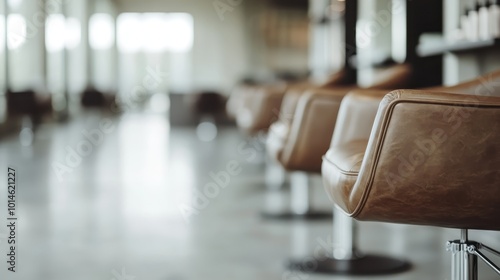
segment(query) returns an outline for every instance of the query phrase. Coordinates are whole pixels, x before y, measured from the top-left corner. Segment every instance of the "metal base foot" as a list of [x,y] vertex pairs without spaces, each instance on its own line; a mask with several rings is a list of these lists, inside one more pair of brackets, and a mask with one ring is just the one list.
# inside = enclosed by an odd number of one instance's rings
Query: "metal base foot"
[[332,219],[333,215],[332,215],[331,211],[326,212],[316,211],[311,211],[304,214],[297,214],[292,212],[272,213],[262,213],[261,215],[264,219],[277,220],[317,220]]
[[339,260],[331,258],[324,258],[316,260],[312,259],[307,261],[290,261],[288,265],[288,269],[299,271],[303,273],[316,273],[329,274],[352,275],[379,275],[399,273],[409,270],[411,266],[409,262],[388,257],[372,255],[366,255],[366,256],[350,260]]

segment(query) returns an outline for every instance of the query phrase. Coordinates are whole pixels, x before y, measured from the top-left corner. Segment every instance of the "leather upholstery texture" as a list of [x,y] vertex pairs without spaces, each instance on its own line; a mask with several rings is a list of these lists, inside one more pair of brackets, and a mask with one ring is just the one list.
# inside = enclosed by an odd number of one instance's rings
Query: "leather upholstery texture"
[[[374,100],[381,97],[381,93],[357,92],[349,93],[339,109],[346,114],[338,116],[338,124],[364,130],[350,134],[340,129],[335,131],[330,148],[323,160],[322,171],[325,188],[331,199],[347,214],[360,220],[471,229],[500,230],[500,167],[500,90],[500,71],[457,86],[437,88],[419,91],[411,90],[399,90],[388,93],[378,105]],[[357,106],[353,101],[365,98],[374,99],[371,110],[348,110]]]
[[[287,170],[321,173],[322,157],[329,148],[331,139],[339,112],[340,105],[346,94],[354,90],[362,90],[355,86],[338,86],[330,88],[314,88],[303,93],[299,92],[287,93],[284,98],[281,109],[280,119],[271,126],[267,143],[268,154],[275,159]],[[391,66],[381,74],[373,87],[390,88],[404,87],[410,79],[411,69],[407,64]],[[347,133],[354,133],[360,131],[339,123],[337,125]],[[381,91],[381,96],[385,95],[388,91]],[[375,99],[374,103],[378,104],[381,99]],[[370,128],[373,123],[373,119],[369,124]],[[357,99],[352,101],[359,104]],[[369,106],[363,110],[373,108]],[[368,98],[364,98],[368,102]]]

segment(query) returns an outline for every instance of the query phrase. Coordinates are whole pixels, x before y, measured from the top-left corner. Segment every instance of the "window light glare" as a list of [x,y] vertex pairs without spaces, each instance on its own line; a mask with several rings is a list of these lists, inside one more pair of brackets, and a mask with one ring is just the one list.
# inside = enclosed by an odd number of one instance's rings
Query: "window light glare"
[[132,53],[141,51],[148,52],[163,52],[167,51],[174,52],[186,52],[191,50],[193,42],[193,20],[191,15],[186,13],[146,13],[142,14],[138,13],[123,13],[118,18],[118,46],[121,52]]
[[90,44],[93,49],[100,50],[104,50],[109,49],[113,46],[114,40],[114,24],[113,19],[110,14],[98,13],[91,16],[89,23],[89,36]]
[[81,28],[80,21],[76,18],[71,18],[71,17],[66,19],[65,36],[66,34],[65,43],[67,48],[70,49],[75,49],[80,44],[81,40]]
[[179,13],[175,14],[168,15],[169,28],[168,37],[168,48],[173,52],[185,52],[189,51],[192,47],[193,41],[193,20],[191,15],[183,13]]
[[163,14],[145,14],[142,18],[142,22],[141,22],[143,34],[143,42],[142,47],[144,51],[153,52],[160,52],[164,51],[168,48],[169,44],[169,40],[165,33],[170,27],[168,22]]
[[27,24],[25,18],[20,14],[10,14],[7,19],[8,39],[8,43],[7,41],[8,48],[12,50],[20,48],[26,42],[27,32]]
[[128,52],[132,53],[137,52],[141,49],[142,45],[141,38],[141,20],[139,14],[131,13],[127,13],[125,14],[121,14],[118,18],[118,46],[120,50],[124,52]]
[[46,47],[48,52],[58,52],[63,50],[65,45],[65,40],[64,36],[65,32],[65,17],[61,14],[52,14],[47,17],[46,22]]

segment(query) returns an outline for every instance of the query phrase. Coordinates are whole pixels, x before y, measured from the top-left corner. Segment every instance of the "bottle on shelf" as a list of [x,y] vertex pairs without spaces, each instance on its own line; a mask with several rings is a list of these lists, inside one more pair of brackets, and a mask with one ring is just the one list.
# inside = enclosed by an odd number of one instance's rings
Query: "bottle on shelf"
[[489,19],[489,4],[488,0],[478,0],[478,4],[477,2],[479,8],[478,13],[478,36],[480,40],[487,40],[491,38],[490,33],[489,26],[490,28]]
[[492,38],[499,38],[500,36],[500,7],[498,1],[499,0],[490,0],[490,4],[488,10],[489,30],[491,39]]
[[466,7],[463,14],[461,15],[460,19],[460,23],[461,37],[466,40],[469,40],[470,36],[470,25],[468,16],[469,10],[469,9],[470,8]]
[[479,35],[479,18],[478,14],[479,8],[478,2],[474,0],[471,0],[469,4],[468,18],[469,30],[467,38],[471,41],[478,41]]

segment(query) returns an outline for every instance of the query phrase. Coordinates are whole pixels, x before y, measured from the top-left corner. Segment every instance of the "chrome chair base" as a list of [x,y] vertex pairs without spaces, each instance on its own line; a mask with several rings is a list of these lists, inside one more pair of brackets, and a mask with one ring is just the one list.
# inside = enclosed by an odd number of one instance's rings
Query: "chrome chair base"
[[406,271],[411,268],[411,264],[406,261],[384,256],[360,253],[357,249],[357,229],[356,222],[341,211],[335,207],[332,212],[335,217],[333,221],[332,252],[326,256],[315,256],[315,258],[307,258],[299,261],[293,260],[287,265],[289,269],[303,273],[316,273],[327,274],[350,275],[382,275],[398,273]]
[[359,258],[343,260],[329,258],[325,258],[317,260],[296,261],[292,261],[288,264],[288,268],[303,273],[337,274],[340,275],[384,275],[404,272],[410,269],[411,267],[410,263],[403,260],[400,260],[388,257],[373,255],[367,255]]
[[492,269],[500,276],[500,267],[491,261],[483,252],[483,250],[500,258],[500,252],[485,245],[474,241],[469,241],[468,236],[468,230],[461,230],[461,239],[447,242],[447,251],[451,253],[452,259],[451,276],[451,280],[475,280],[479,279],[478,268],[478,259],[479,259]]

